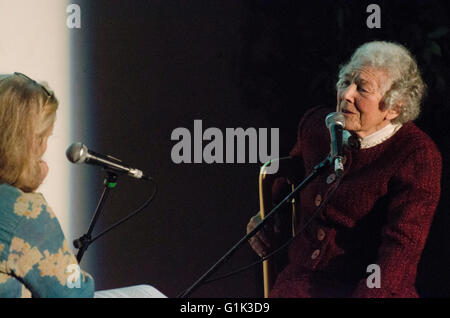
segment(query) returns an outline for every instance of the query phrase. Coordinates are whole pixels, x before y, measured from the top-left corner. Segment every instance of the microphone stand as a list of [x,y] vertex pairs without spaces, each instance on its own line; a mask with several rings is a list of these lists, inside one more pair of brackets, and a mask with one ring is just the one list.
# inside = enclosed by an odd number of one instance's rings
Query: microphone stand
[[104,181],[104,185],[105,185],[104,189],[97,206],[93,217],[91,220],[87,233],[75,240],[73,242],[74,247],[78,249],[78,252],[76,257],[79,264],[87,249],[92,242],[92,238],[91,234],[100,215],[105,203],[108,196],[110,192],[117,184],[118,175],[115,173],[107,170],[106,172],[107,174]]
[[301,190],[313,180],[317,176],[328,167],[332,164],[330,155],[327,158],[314,167],[312,172],[288,195],[276,206],[272,209],[260,223],[251,231],[242,238],[211,267],[192,285],[186,290],[181,294],[177,297],[183,298],[188,297],[224,263],[239,247],[245,243],[259,231],[260,231],[265,224],[276,214],[282,205],[283,205],[287,202],[290,202],[297,192]]

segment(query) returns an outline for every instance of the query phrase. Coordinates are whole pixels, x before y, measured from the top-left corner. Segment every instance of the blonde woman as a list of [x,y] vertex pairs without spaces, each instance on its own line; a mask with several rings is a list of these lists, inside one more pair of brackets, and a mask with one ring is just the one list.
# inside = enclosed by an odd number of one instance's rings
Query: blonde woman
[[52,132],[58,106],[58,102],[52,91],[21,73],[0,75],[0,297],[94,297],[94,281],[90,275],[80,270],[77,261],[66,240],[57,219],[41,194],[36,192],[48,173],[48,165],[41,159],[47,148],[47,141]]

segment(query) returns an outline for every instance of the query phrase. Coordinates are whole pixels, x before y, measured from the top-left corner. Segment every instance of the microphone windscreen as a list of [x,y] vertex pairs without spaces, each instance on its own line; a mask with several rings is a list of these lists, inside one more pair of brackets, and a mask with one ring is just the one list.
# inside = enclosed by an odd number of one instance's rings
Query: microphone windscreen
[[343,128],[345,128],[345,117],[343,113],[341,112],[333,112],[329,114],[328,114],[325,120],[325,121],[327,128],[331,128],[330,127],[332,124],[339,125]]
[[84,162],[86,156],[87,150],[87,148],[80,142],[76,143],[74,143],[67,148],[66,152],[66,156],[70,162],[75,163],[80,163]]

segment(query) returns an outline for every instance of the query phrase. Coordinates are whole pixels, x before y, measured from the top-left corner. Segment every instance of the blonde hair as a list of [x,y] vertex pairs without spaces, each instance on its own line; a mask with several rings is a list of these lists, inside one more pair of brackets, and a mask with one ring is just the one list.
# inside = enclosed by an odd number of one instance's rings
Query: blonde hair
[[39,163],[42,155],[39,150],[45,137],[49,135],[51,131],[56,118],[56,111],[58,107],[58,100],[44,84],[40,84],[20,74],[16,73],[11,75],[0,75],[0,182],[15,186],[26,192],[30,192],[36,189],[40,184],[41,169]]
[[355,68],[364,67],[372,67],[387,71],[391,82],[385,84],[383,91],[383,99],[384,109],[393,109],[399,111],[399,115],[391,122],[396,123],[405,123],[416,119],[420,113],[420,105],[426,90],[426,86],[422,79],[417,63],[413,56],[406,47],[398,43],[382,41],[373,41],[361,45],[355,52],[348,63],[340,67],[339,76],[337,85],[338,87],[346,74],[352,72]]

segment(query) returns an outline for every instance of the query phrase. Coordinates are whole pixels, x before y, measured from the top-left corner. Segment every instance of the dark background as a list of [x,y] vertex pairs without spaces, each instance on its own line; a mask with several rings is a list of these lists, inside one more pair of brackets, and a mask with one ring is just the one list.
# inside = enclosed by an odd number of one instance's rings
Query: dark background
[[[258,209],[258,181],[259,164],[173,164],[170,154],[174,143],[169,136],[176,127],[186,127],[193,133],[194,119],[202,119],[204,128],[216,127],[225,132],[225,128],[280,127],[280,155],[286,155],[294,143],[298,121],[307,109],[318,104],[335,106],[335,84],[339,64],[346,62],[358,45],[371,40],[391,40],[406,45],[416,57],[429,90],[417,125],[432,137],[442,152],[444,162],[442,197],[420,265],[417,286],[423,297],[450,297],[449,170],[449,130],[447,126],[450,108],[446,92],[449,81],[449,6],[446,1],[250,1],[189,1],[98,0],[79,2],[82,12],[82,29],[72,31],[75,42],[73,54],[75,78],[90,81],[88,110],[74,112],[74,121],[94,124],[74,133],[81,139],[90,131],[90,147],[111,154],[151,174],[158,181],[159,191],[157,198],[146,211],[97,241],[88,251],[81,265],[96,277],[96,290],[141,284],[151,284],[171,298],[188,287],[244,235],[247,222]],[[152,191],[151,185],[123,177],[114,191],[96,228],[100,230],[141,204]],[[192,297],[262,297],[262,270],[257,266],[238,275],[203,286],[194,293]],[[92,181],[80,194],[92,211],[102,188],[102,174],[96,168],[78,167],[79,171],[88,169],[90,177],[77,178],[82,183]],[[220,275],[257,259],[246,245],[220,269]],[[371,2],[381,6],[381,29],[368,29],[366,8]],[[81,235],[87,228],[91,212],[85,212],[79,217],[77,235]],[[82,86],[81,81],[75,81],[73,87]]]

